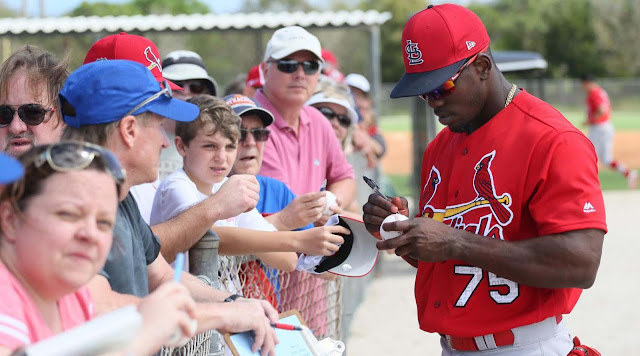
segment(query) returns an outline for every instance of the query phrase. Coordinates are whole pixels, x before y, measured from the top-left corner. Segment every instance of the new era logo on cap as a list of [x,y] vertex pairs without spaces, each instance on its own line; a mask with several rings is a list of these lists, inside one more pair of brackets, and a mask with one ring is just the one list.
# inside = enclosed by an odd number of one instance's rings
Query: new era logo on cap
[[473,41],[466,41],[466,45],[468,50],[470,50],[476,46],[476,43]]

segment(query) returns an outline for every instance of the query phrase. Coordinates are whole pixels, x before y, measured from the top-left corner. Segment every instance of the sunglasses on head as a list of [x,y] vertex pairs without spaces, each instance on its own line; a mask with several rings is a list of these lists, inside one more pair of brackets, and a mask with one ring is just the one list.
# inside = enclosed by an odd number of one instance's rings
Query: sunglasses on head
[[209,86],[201,80],[185,80],[183,81],[174,81],[174,83],[184,89],[188,89],[190,93],[195,94],[211,94],[209,91]]
[[286,73],[293,73],[297,71],[299,66],[302,65],[303,71],[306,75],[313,75],[318,73],[320,69],[320,63],[317,61],[306,61],[300,62],[293,60],[279,59],[281,60],[270,60],[267,62],[277,63],[277,67],[279,71]]
[[456,87],[454,83],[465,69],[474,62],[480,53],[484,53],[488,48],[487,46],[486,48],[469,58],[457,72],[448,80],[444,82],[442,86],[429,92],[419,95],[420,98],[425,101],[428,101],[429,98],[433,100],[438,100],[443,98],[455,92]]
[[[125,170],[121,166],[115,155],[110,151],[100,146],[89,143],[77,141],[64,141],[46,146],[46,149],[37,155],[32,163],[38,170],[46,164],[53,170],[59,172],[66,172],[78,170],[82,170],[90,166],[98,156],[104,166],[104,170],[113,178],[119,193],[126,176]],[[18,195],[19,187],[16,183],[13,190],[14,196]]]
[[246,140],[248,134],[251,133],[253,136],[255,141],[258,142],[263,142],[268,140],[270,132],[271,131],[265,128],[261,128],[247,129],[241,128],[240,133],[240,140],[238,141],[242,142]]
[[167,81],[165,81],[167,80],[163,81],[163,88],[158,92],[147,98],[137,105],[123,116],[124,117],[131,115],[139,109],[151,102],[159,98],[163,95],[170,99],[172,98],[172,91]]
[[[25,104],[18,106],[6,105],[0,105],[0,127],[7,127],[12,121],[17,111],[19,117],[25,124],[33,126],[41,124],[44,120],[47,112],[54,112],[57,110],[52,107],[46,108],[39,104],[33,103]],[[17,107],[17,110],[14,108]]]
[[351,118],[350,118],[346,115],[338,114],[330,108],[328,107],[319,107],[318,109],[327,119],[331,120],[335,118],[337,119],[339,124],[344,127],[347,128],[351,125]]

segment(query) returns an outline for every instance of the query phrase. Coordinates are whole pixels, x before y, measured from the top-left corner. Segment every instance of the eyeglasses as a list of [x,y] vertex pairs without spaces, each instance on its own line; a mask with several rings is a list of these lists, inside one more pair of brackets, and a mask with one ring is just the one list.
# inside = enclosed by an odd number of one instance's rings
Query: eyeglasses
[[293,73],[297,71],[299,66],[302,65],[303,71],[306,75],[313,75],[318,73],[320,68],[320,63],[317,61],[307,61],[299,62],[295,60],[289,60],[282,59],[278,60],[270,60],[266,62],[277,63],[277,67],[279,71],[286,73]]
[[165,81],[167,80],[163,81],[163,89],[149,97],[137,105],[123,116],[124,117],[131,115],[139,109],[151,102],[159,98],[164,94],[167,98],[171,99],[172,97],[172,91],[167,81]]
[[25,104],[18,106],[16,111],[11,105],[0,105],[0,127],[7,127],[12,121],[17,110],[19,118],[26,124],[33,126],[41,124],[44,120],[47,112],[53,112],[57,111],[54,107],[44,108],[41,104],[31,103],[29,104]]
[[211,94],[213,93],[209,93],[209,87],[201,80],[185,80],[183,81],[174,81],[175,84],[183,88],[184,89],[188,89],[190,93],[195,94],[200,94],[207,93]]
[[121,166],[115,155],[110,151],[100,146],[89,143],[77,141],[63,141],[58,143],[49,145],[44,152],[40,153],[36,158],[33,163],[36,168],[40,168],[46,163],[54,170],[60,172],[65,172],[84,169],[92,163],[96,157],[100,157],[105,167],[106,172],[109,173],[114,180],[119,191],[126,177],[126,172]]
[[241,136],[239,141],[242,142],[246,140],[248,134],[251,133],[253,136],[255,141],[258,142],[263,142],[268,140],[270,132],[270,130],[263,128],[246,129],[242,128],[240,131]]
[[351,118],[346,115],[338,114],[330,108],[328,107],[319,107],[318,109],[327,119],[331,120],[335,118],[337,119],[339,124],[344,127],[347,128],[351,125]]
[[461,74],[463,70],[473,63],[480,53],[484,53],[489,48],[487,47],[473,56],[456,72],[456,73],[439,88],[433,90],[429,92],[418,95],[422,100],[426,101],[430,98],[433,100],[438,100],[447,96],[455,92],[455,82]]

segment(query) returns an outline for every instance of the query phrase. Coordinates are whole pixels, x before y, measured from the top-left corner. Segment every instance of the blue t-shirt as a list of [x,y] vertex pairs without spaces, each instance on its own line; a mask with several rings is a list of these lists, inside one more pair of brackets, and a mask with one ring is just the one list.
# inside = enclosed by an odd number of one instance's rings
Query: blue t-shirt
[[[259,200],[256,207],[259,212],[269,214],[276,213],[284,209],[296,196],[286,185],[286,184],[276,179],[269,177],[258,175],[256,177],[260,185]],[[312,223],[297,230],[304,230],[314,228]]]

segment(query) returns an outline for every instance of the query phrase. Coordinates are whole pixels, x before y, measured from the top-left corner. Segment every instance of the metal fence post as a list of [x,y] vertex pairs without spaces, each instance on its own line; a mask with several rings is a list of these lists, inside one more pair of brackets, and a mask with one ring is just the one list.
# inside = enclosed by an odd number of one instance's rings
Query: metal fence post
[[[192,274],[197,276],[213,287],[219,289],[220,286],[218,274],[218,260],[219,236],[211,230],[208,230],[202,238],[189,251],[189,269]],[[209,355],[222,355],[224,352],[220,339],[220,335],[216,330],[211,334]]]

